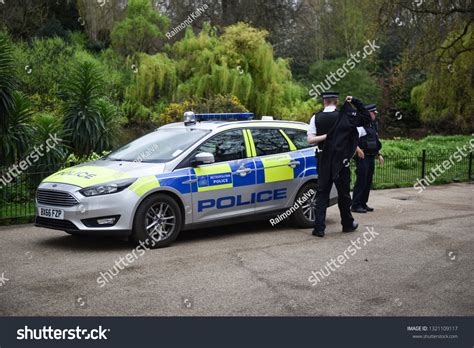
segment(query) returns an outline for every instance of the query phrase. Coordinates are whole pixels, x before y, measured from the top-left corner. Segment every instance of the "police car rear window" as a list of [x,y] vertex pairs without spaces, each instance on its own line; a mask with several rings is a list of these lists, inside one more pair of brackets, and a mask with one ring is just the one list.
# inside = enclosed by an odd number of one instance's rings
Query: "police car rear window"
[[283,136],[278,129],[252,129],[251,131],[255,146],[256,151],[258,156],[262,156],[288,152],[290,151],[289,144]]
[[211,131],[206,130],[187,128],[167,128],[161,129],[144,136],[132,142],[113,152],[104,159],[108,160],[151,163],[161,163],[170,161],[178,156]]
[[311,147],[315,146],[310,144],[309,144],[307,140],[307,132],[303,130],[293,129],[282,129],[285,133],[290,139],[296,147],[298,149],[303,149]]

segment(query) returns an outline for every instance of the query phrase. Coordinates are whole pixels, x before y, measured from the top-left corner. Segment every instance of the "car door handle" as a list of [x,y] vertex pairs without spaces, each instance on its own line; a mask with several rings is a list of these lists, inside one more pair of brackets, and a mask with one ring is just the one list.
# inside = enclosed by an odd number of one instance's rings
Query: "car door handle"
[[188,180],[181,183],[183,184],[190,184],[198,182],[198,179],[190,179]]
[[244,167],[245,168],[239,168],[235,173],[239,175],[244,176],[248,174],[252,171],[252,169]]
[[297,167],[297,166],[301,165],[301,162],[299,161],[293,160],[294,161],[290,161],[288,164],[288,166],[289,166],[293,168]]

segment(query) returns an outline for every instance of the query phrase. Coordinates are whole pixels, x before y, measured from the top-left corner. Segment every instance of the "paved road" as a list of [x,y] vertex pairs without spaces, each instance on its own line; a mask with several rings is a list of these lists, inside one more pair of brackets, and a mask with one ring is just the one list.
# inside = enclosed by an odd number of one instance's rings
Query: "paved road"
[[[28,226],[0,228],[0,277],[0,315],[299,315],[363,315],[427,315],[474,315],[474,198],[474,186],[469,184],[454,184],[429,188],[421,194],[410,188],[374,192],[371,203],[377,209],[374,213],[357,216],[361,224],[360,233],[340,234],[337,207],[330,208],[327,237],[323,239],[313,238],[310,230],[293,229],[289,226],[272,227],[266,222],[203,230],[183,233],[172,247],[148,252],[125,268],[101,289],[96,281],[101,273],[113,268],[115,261],[125,257],[133,249],[124,241],[112,239],[78,238],[54,231]],[[363,237],[366,228],[374,230],[372,240],[348,253],[351,242]],[[313,287],[308,278],[322,267],[326,276]],[[341,264],[331,264],[334,271],[326,272],[327,262],[339,256]]]

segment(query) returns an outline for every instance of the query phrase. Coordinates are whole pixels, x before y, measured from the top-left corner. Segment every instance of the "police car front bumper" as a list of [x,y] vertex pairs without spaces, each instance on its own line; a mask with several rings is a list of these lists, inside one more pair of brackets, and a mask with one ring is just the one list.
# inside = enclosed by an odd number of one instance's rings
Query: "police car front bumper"
[[36,200],[36,213],[35,226],[59,230],[74,234],[83,234],[129,236],[132,230],[133,218],[136,205],[139,199],[135,193],[129,190],[125,190],[113,194],[88,197],[83,196],[80,192],[81,188],[73,185],[56,183],[42,183],[38,188]]

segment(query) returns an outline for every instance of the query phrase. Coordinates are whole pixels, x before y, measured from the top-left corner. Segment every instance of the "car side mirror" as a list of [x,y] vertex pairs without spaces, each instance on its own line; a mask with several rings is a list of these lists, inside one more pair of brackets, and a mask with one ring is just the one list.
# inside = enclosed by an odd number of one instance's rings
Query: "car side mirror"
[[201,152],[196,155],[193,160],[192,163],[193,166],[197,166],[215,163],[215,159],[213,154],[205,152]]

